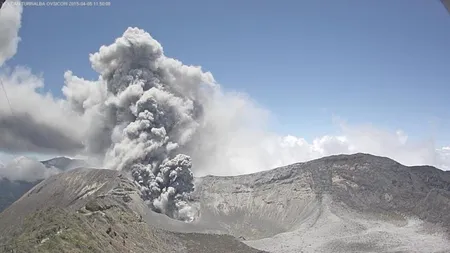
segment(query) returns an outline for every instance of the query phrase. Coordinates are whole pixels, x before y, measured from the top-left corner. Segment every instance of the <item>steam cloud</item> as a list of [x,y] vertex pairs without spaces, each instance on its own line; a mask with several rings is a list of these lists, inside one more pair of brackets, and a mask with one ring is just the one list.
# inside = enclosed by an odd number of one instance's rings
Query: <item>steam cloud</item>
[[54,167],[46,167],[40,162],[36,160],[22,156],[20,156],[11,161],[5,165],[0,164],[0,178],[7,178],[10,180],[21,180],[23,181],[34,182],[62,172],[60,170]]
[[[97,159],[101,165],[107,168],[127,171],[141,188],[142,196],[154,210],[180,220],[192,220],[194,211],[189,205],[189,194],[193,189],[193,171],[197,177],[208,174],[221,175],[234,175],[254,172],[333,154],[363,152],[390,157],[407,165],[428,164],[444,169],[450,169],[450,148],[436,149],[433,142],[414,143],[408,140],[407,135],[401,131],[393,133],[370,126],[350,126],[342,122],[338,125],[342,135],[318,137],[310,143],[303,139],[293,136],[280,136],[264,129],[271,114],[242,94],[224,92],[215,81],[211,73],[202,71],[200,67],[185,65],[174,59],[165,56],[162,46],[147,33],[137,28],[130,28],[111,45],[101,47],[99,52],[90,55],[91,66],[101,75],[97,81],[85,80],[68,71],[64,75],[63,99],[54,98],[51,94],[42,94],[43,78],[34,75],[27,68],[4,69],[0,76],[8,93],[13,109],[11,114],[7,100],[0,98],[0,151],[11,153],[22,152],[78,154]],[[6,29],[4,20],[9,20],[8,32],[0,33],[0,45],[0,64],[15,54],[18,42],[17,31],[20,26],[21,5],[5,5],[0,14],[0,29]],[[13,179],[27,178],[34,173],[45,177],[58,171],[43,172],[41,167],[22,158],[13,162],[9,170],[0,167],[0,174]],[[23,169],[14,170],[15,165]]]
[[22,67],[18,67],[12,70],[7,69],[0,73],[0,78],[7,92],[11,107],[3,91],[0,86],[0,151],[5,151],[9,153],[31,152],[53,154],[74,154],[80,152],[84,147],[82,140],[88,127],[88,122],[71,110],[66,101],[60,99],[56,99],[50,94],[41,94],[38,90],[44,86],[43,78],[33,75],[29,69]]

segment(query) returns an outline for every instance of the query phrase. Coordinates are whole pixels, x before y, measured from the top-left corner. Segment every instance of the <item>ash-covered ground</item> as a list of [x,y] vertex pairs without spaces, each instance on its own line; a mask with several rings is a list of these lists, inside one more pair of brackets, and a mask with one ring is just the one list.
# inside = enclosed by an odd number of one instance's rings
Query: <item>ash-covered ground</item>
[[[350,131],[345,126],[343,136],[323,136],[308,144],[304,139],[291,136],[280,136],[265,129],[270,115],[244,94],[225,92],[214,79],[211,73],[166,56],[160,43],[142,29],[130,27],[112,43],[89,55],[90,64],[98,76],[98,80],[86,80],[69,71],[64,73],[64,84],[61,98],[40,91],[44,86],[43,79],[24,67],[9,68],[0,74],[5,98],[0,101],[0,151],[8,153],[64,154],[85,158],[90,162],[75,164],[65,159],[55,159],[43,162],[23,157],[18,158],[0,169],[0,178],[19,192],[46,178],[0,214],[0,241],[7,251],[32,252],[246,252],[364,252],[445,252],[449,247],[449,174],[432,167],[406,167],[389,159],[361,154],[345,156],[335,156],[265,171],[283,165],[333,154],[368,150],[401,158],[409,164],[428,163],[448,169],[448,147],[437,149],[432,145],[412,146],[404,133],[386,134],[375,131],[376,141],[368,140],[366,132]],[[0,66],[16,54],[23,8],[19,1],[8,0],[0,9]],[[216,175],[236,175],[256,171],[264,171],[254,174],[230,177],[203,176],[210,173]],[[75,168],[89,164],[103,169]],[[27,182],[11,186],[11,182]],[[22,194],[15,194],[8,201]]]
[[[137,252],[157,252],[167,250],[171,252],[301,252],[448,252],[450,220],[450,177],[448,173],[429,166],[417,167],[407,167],[387,158],[363,154],[328,157],[304,163],[295,164],[260,173],[231,177],[209,176],[195,179],[195,190],[187,203],[197,208],[196,219],[191,222],[180,221],[153,211],[141,197],[139,184],[122,172],[109,170],[87,169],[77,169],[53,176],[37,185],[0,215],[0,242],[10,245],[17,240],[32,240],[23,247],[23,253],[38,249],[42,252],[82,252],[88,248],[96,249],[100,252],[123,252],[128,249]],[[69,217],[68,221],[57,217]]]
[[169,219],[166,215],[154,213],[141,197],[141,192],[138,184],[119,171],[115,170],[77,168],[71,171],[52,176],[37,185],[17,201],[0,214],[0,252],[53,252],[57,253],[66,252],[122,252],[188,252],[197,253],[220,252],[252,252],[256,253],[265,251],[253,249],[232,236],[211,234],[179,233],[167,231],[152,225],[151,221],[145,219],[147,213],[164,216]]
[[233,177],[218,177],[210,176],[198,179],[193,197],[199,204],[199,216],[193,226],[174,229],[180,231],[192,229],[233,235],[253,247],[271,252],[447,252],[449,247],[450,216],[448,211],[450,207],[450,174],[429,166],[406,167],[390,159],[364,154],[333,156],[304,163],[299,163],[265,172]]

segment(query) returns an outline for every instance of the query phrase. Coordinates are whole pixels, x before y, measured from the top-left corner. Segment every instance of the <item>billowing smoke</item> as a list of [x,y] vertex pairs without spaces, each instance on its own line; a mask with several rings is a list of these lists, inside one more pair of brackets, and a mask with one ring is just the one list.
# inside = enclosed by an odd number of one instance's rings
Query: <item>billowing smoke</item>
[[[101,76],[100,84],[104,87],[93,85],[89,88],[82,88],[71,83],[63,90],[74,110],[78,111],[81,115],[91,117],[92,130],[85,144],[89,151],[104,156],[104,164],[106,168],[129,171],[136,182],[140,185],[143,197],[154,210],[182,220],[192,220],[191,211],[186,201],[189,193],[194,189],[191,157],[181,151],[187,149],[194,135],[202,124],[203,106],[207,100],[206,94],[211,94],[215,84],[211,74],[202,72],[198,67],[186,66],[175,60],[164,56],[162,46],[147,33],[137,28],[129,28],[114,44],[101,47],[98,53],[92,54],[90,58],[93,67]],[[65,78],[83,81],[67,73]],[[98,92],[89,92],[91,88]]]
[[[0,98],[0,151],[11,153],[22,152],[79,154],[106,168],[129,171],[130,175],[141,188],[142,196],[154,210],[182,220],[192,221],[194,210],[189,204],[189,194],[194,188],[192,175],[201,176],[206,174],[231,175],[250,173],[333,154],[363,152],[391,157],[406,165],[427,164],[450,170],[450,148],[436,149],[433,142],[414,143],[402,132],[393,133],[372,127],[339,125],[340,135],[334,135],[318,137],[311,142],[294,136],[280,136],[265,129],[271,114],[245,95],[222,91],[209,72],[205,72],[199,67],[185,65],[174,59],[165,56],[161,45],[147,33],[139,29],[130,28],[110,46],[102,46],[98,52],[90,56],[91,65],[100,75],[99,79],[92,81],[77,77],[70,70],[65,73],[65,85],[62,90],[65,98],[59,99],[39,91],[44,82],[43,78],[33,75],[29,69],[17,68],[0,73],[12,105],[12,113],[6,99]],[[16,25],[12,32],[0,32],[0,42],[7,35],[7,46],[0,46],[0,64],[14,54],[18,42],[17,31],[21,22],[9,22]],[[46,177],[53,172],[43,172],[40,166],[22,166],[20,162],[15,162],[18,167],[32,169],[7,170],[0,168],[0,172],[9,177],[34,178],[33,173]],[[20,17],[21,9],[14,7],[15,15],[7,16],[13,21]]]
[[[44,86],[43,77],[34,75],[29,69],[22,67],[12,68],[2,68],[0,72],[0,152],[15,153],[27,153],[31,152],[69,154],[79,153],[85,147],[81,141],[87,124],[65,106],[66,102],[60,99],[56,99],[50,94],[41,94],[40,89]],[[20,40],[18,33],[21,26],[22,6],[20,0],[7,0],[0,10],[0,67],[17,52],[18,44]]]
[[[7,98],[1,101],[0,112],[0,150],[11,152],[54,152],[73,153],[85,149],[82,153],[103,158],[105,168],[129,171],[142,190],[142,196],[154,210],[182,220],[192,219],[186,200],[189,192],[193,190],[193,178],[191,158],[180,151],[190,140],[198,127],[198,121],[202,114],[202,108],[199,102],[201,95],[201,84],[214,84],[211,74],[201,72],[201,68],[185,66],[176,60],[164,57],[162,46],[142,30],[130,28],[113,45],[101,47],[98,53],[91,55],[92,66],[101,76],[98,81],[90,82],[74,76],[69,72],[65,73],[66,85],[63,89],[66,100],[55,99],[49,94],[43,96],[36,90],[43,85],[42,78],[35,77],[27,69],[21,68],[0,75]],[[8,1],[0,11],[0,66],[16,53],[19,40],[18,34],[22,10],[20,2],[13,3]],[[49,170],[39,162],[24,157],[20,157],[0,169],[1,175],[14,180],[25,175],[30,179],[47,177],[58,172]],[[44,113],[38,112],[44,108],[52,108]],[[25,76],[29,78],[17,78]]]
[[[84,148],[83,139],[88,125],[86,120],[73,112],[64,100],[56,99],[50,94],[40,94],[39,90],[43,87],[44,83],[43,78],[33,75],[29,69],[22,67],[18,67],[12,70],[8,70],[0,71],[0,78],[5,90],[0,87],[0,151],[5,151],[9,153],[28,153],[33,152],[37,153],[58,154],[75,154],[81,152]],[[8,96],[8,100],[5,96],[4,90]]]

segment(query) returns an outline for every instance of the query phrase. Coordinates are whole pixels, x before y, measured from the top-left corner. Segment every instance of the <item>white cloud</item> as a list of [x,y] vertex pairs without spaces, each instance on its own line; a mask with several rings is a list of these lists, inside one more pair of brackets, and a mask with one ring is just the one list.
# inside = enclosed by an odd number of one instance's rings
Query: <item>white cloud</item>
[[[77,152],[83,148],[82,138],[85,130],[88,126],[85,121],[69,108],[66,101],[54,98],[50,93],[43,94],[38,91],[44,86],[43,78],[32,74],[29,69],[22,67],[18,67],[12,70],[6,70],[0,75],[6,92],[5,95],[2,89],[0,95],[0,133],[0,151],[13,152],[63,153],[64,154]],[[9,101],[5,98],[7,93]]]
[[[340,131],[340,136],[324,136],[315,138],[311,143],[307,143],[305,140],[291,136],[283,139],[284,145],[295,151],[289,152],[294,154],[288,159],[303,161],[335,154],[350,154],[359,152],[372,154],[391,158],[405,165],[431,165],[446,170],[450,169],[450,150],[445,147],[437,148],[433,142],[428,140],[418,141],[410,141],[407,134],[400,130],[393,132],[378,128],[372,125],[350,125],[342,123],[337,127]],[[294,155],[301,153],[303,155]]]
[[[0,91],[0,151],[13,152],[72,153],[80,150],[84,146],[80,141],[86,124],[70,110],[65,106],[66,102],[55,98],[50,94],[40,94],[38,90],[44,86],[42,77],[33,75],[29,69],[22,67],[17,67],[13,69],[4,69],[0,74],[0,80],[2,84]],[[22,5],[20,1],[13,1],[7,0],[0,10],[0,67],[6,61],[15,55],[20,40],[18,33],[21,26]]]
[[403,131],[390,131],[378,128],[372,125],[350,125],[342,123],[336,126],[341,134],[319,136],[308,142],[303,138],[290,135],[286,136],[279,136],[263,131],[259,132],[246,129],[240,129],[240,134],[227,135],[215,142],[217,146],[205,148],[215,148],[219,150],[204,151],[204,156],[199,155],[198,160],[194,155],[193,160],[194,166],[197,160],[202,162],[200,168],[205,168],[200,174],[208,174],[231,175],[247,173],[270,169],[280,166],[315,159],[326,156],[339,154],[368,153],[380,156],[388,157],[408,166],[417,165],[431,165],[444,170],[450,170],[450,151],[447,147],[437,148],[432,141],[411,141]]
[[49,176],[54,175],[60,173],[58,169],[54,167],[47,168],[43,164],[36,160],[22,156],[16,158],[7,164],[0,168],[0,177],[4,177],[10,180],[21,180],[31,182],[49,177]]
[[[43,94],[38,91],[44,86],[42,77],[34,75],[28,69],[19,67],[1,74],[15,113],[11,114],[6,99],[0,99],[0,150],[8,152],[34,152],[41,153],[64,152],[88,155],[96,159],[107,151],[113,156],[120,150],[129,155],[130,149],[118,147],[111,151],[111,144],[123,140],[123,122],[129,123],[134,108],[125,106],[134,103],[143,95],[145,86],[156,80],[162,91],[170,89],[178,97],[183,97],[189,104],[175,99],[187,108],[178,108],[193,114],[189,116],[196,120],[187,132],[180,129],[167,135],[177,137],[183,152],[191,156],[195,175],[199,176],[207,174],[232,175],[255,172],[293,163],[335,154],[347,154],[361,152],[390,157],[406,165],[428,164],[443,169],[450,169],[450,147],[436,148],[434,143],[426,140],[419,142],[412,141],[404,131],[391,131],[380,129],[372,125],[350,125],[340,121],[336,126],[340,134],[319,136],[310,142],[295,136],[281,136],[267,130],[271,113],[244,94],[224,91],[215,81],[211,73],[202,71],[200,67],[185,65],[177,60],[164,57],[161,45],[138,29],[128,29],[127,39],[118,39],[114,45],[101,47],[100,52],[90,56],[94,66],[102,76],[94,82],[74,76],[71,71],[65,73],[65,85],[62,89],[65,99],[56,99],[50,94]],[[40,166],[30,166],[20,163],[12,163],[22,167],[16,173],[28,173],[47,176],[54,172],[43,171]],[[136,143],[134,151],[143,152],[144,143]],[[129,130],[144,126],[145,121],[141,124],[130,124]],[[191,107],[199,104],[202,109],[191,111]],[[171,150],[176,149],[174,144],[167,143]],[[139,138],[148,137],[143,130]],[[134,50],[141,50],[142,54],[133,54]],[[7,172],[9,176],[18,177],[15,173]],[[198,87],[202,83],[210,84],[206,87]],[[115,105],[105,109],[105,105]],[[138,157],[139,161],[145,154]]]
[[21,25],[21,21],[22,7],[20,4],[15,4],[19,1],[13,1],[7,0],[3,5],[0,11],[0,67],[6,61],[16,54],[19,41],[20,41],[20,37],[18,36],[18,32]]

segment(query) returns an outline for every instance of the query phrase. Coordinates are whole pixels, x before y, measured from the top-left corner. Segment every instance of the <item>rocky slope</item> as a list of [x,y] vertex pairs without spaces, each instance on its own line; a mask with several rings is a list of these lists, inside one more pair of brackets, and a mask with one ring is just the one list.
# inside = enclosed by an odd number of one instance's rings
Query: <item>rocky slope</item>
[[139,196],[138,190],[134,184],[118,171],[80,168],[53,176],[40,183],[0,214],[0,243],[4,252],[13,249],[18,252],[149,252],[264,252],[249,247],[231,236],[226,235],[200,234],[187,233],[183,234],[166,231],[152,225],[143,218],[148,209]]
[[387,158],[363,154],[333,156],[253,174],[233,177],[221,177],[209,176],[197,179],[192,205],[198,208],[198,216],[193,223],[184,223],[153,212],[143,203],[134,184],[117,171],[79,169],[52,177],[39,184],[0,215],[0,240],[9,244],[22,241],[33,241],[23,244],[22,252],[32,249],[36,252],[46,252],[53,248],[57,252],[132,252],[158,251],[181,252],[255,252],[234,238],[254,248],[271,252],[448,252],[450,229],[450,172],[445,172],[429,166],[407,167]]
[[[1,212],[13,203],[34,186],[43,180],[38,180],[31,182],[20,180],[10,180],[6,178],[0,178],[0,212]],[[53,167],[61,171],[67,171],[75,168],[82,167],[89,167],[86,161],[78,159],[73,159],[65,157],[57,157],[49,160],[41,161],[42,164],[48,168]],[[0,169],[2,169],[1,164]]]
[[241,238],[245,238],[248,245],[274,252],[447,252],[450,247],[448,239],[450,228],[450,172],[445,172],[429,166],[413,167],[406,167],[390,159],[363,154],[332,156],[304,163],[295,164],[260,173],[235,177],[207,177],[200,179],[195,196],[199,200],[201,213],[198,220],[198,224],[207,224],[210,229],[217,229]]

